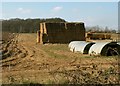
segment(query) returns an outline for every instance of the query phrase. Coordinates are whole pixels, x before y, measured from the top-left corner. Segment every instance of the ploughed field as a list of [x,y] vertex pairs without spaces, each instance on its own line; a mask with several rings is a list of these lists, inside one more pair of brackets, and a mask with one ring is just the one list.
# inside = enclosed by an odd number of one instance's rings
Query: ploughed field
[[[9,35],[4,35],[3,33],[3,41],[1,49],[2,56],[2,60],[0,60],[2,68],[1,75],[2,73],[2,80],[0,80],[3,84],[11,84],[9,83],[16,84],[31,84],[29,83],[37,84],[35,83],[44,84],[118,84],[120,76],[119,77],[118,60],[118,56],[111,56],[107,57],[103,56],[89,56],[88,54],[84,55],[77,52],[75,53],[71,52],[68,47],[68,44],[49,44],[41,45],[38,43],[36,43],[36,33],[30,33],[32,34],[27,33],[15,34],[9,33]],[[9,36],[7,37],[4,36]]]

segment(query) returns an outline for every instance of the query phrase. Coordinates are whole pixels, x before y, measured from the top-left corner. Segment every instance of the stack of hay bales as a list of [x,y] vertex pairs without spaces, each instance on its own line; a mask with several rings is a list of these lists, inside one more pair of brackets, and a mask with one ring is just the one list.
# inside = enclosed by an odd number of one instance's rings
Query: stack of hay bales
[[107,35],[102,34],[98,34],[98,39],[105,39],[105,36]]
[[59,43],[62,42],[62,43],[66,43],[67,41],[67,30],[65,26],[65,23],[60,23],[60,31],[57,33],[61,34],[59,36]]
[[84,23],[40,23],[40,37],[37,37],[40,39],[40,43],[42,44],[47,43],[70,43],[68,42],[75,40],[73,41],[77,40],[80,41],[84,41],[85,39],[85,32]]
[[[85,30],[84,23],[76,23],[75,28],[76,26],[76,33],[74,34],[77,34],[77,39],[75,40],[80,40],[84,41],[85,39]],[[76,38],[76,37],[75,36],[75,38]]]
[[37,43],[40,43],[40,31],[37,31]]
[[105,35],[105,39],[111,39],[111,35],[107,34]]
[[49,41],[47,39],[47,35],[46,24],[44,23],[40,23],[40,37],[37,38],[40,38],[40,44],[44,44],[42,43]]
[[87,38],[92,39],[111,39],[111,35],[107,34],[95,33],[87,33]]
[[[73,41],[73,39],[76,40],[74,39],[76,35],[75,32],[75,23],[66,23],[67,30],[66,28],[67,34],[66,32],[67,36],[67,40],[69,43],[69,41]],[[71,33],[72,33],[72,34],[71,35]],[[70,39],[71,37],[71,40]]]

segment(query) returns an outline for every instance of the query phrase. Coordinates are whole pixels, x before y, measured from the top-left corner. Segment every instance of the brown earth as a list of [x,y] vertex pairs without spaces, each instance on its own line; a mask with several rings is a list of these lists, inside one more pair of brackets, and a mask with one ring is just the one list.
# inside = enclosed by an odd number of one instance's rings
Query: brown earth
[[82,55],[84,54],[70,52],[69,47],[68,49],[68,44],[49,44],[41,45],[37,43],[36,42],[36,34],[16,34],[14,38],[9,41],[8,43],[4,44],[3,45],[3,51],[7,50],[6,51],[3,55],[4,57],[4,54],[8,53],[9,55],[6,56],[6,58],[0,61],[2,64],[2,68],[1,75],[2,73],[2,78],[1,82],[5,84],[15,83],[20,84],[24,84],[24,83],[28,84],[31,83],[50,84],[82,84],[80,83],[87,84],[97,84],[95,83],[104,84],[108,84],[113,83],[111,84],[116,84],[119,82],[118,63],[118,57],[116,56],[106,57],[100,56],[96,56]]

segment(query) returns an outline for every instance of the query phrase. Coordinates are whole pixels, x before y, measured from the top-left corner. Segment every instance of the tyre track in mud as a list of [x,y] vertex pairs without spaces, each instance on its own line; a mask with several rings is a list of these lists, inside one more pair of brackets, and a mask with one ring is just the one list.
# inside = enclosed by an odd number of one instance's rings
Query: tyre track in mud
[[[42,52],[42,50],[39,50],[38,45],[37,48],[38,48],[36,51],[36,48],[34,44],[33,45],[33,41],[28,43],[26,42],[26,39],[25,41],[26,38],[24,40],[20,40],[25,36],[22,37],[23,36],[19,35],[15,38],[14,37],[14,41],[18,41],[14,43],[11,42],[8,44],[13,43],[11,45],[15,45],[16,47],[17,48],[22,52],[10,58],[8,58],[2,61],[2,65],[3,69],[7,67],[6,71],[10,65],[12,67],[11,71],[12,69],[23,70],[21,69],[20,68],[26,69],[31,66],[33,68],[30,69],[35,68],[33,67],[32,66],[32,65],[36,66],[34,60],[38,58],[39,61],[40,59],[41,57],[41,59],[45,57],[46,56],[43,56],[47,54],[41,54],[45,52]],[[10,45],[7,46],[8,48],[9,46]],[[27,43],[23,43],[25,42]],[[37,55],[36,53],[37,52]],[[28,58],[25,58],[26,57]]]
[[[10,51],[16,54],[7,57],[5,60],[2,60],[0,63],[2,63],[2,67],[4,68],[4,67],[9,67],[9,66],[16,66],[17,64],[21,63],[21,61],[22,59],[21,58],[23,58],[27,56],[27,52],[23,46],[18,43],[18,37],[20,36],[18,34],[10,42],[10,43],[7,44],[7,46],[5,48],[7,48],[7,50],[10,50],[11,49],[11,50],[15,50],[15,51]],[[16,49],[16,50],[15,49]]]
[[[26,58],[22,58],[21,60],[21,64],[17,64],[17,66],[15,68],[18,70],[28,70],[26,69],[30,70],[28,69],[33,69],[38,66],[40,65],[36,63],[38,63],[41,62],[44,58],[46,54],[42,54],[44,53],[41,49],[37,48],[40,46],[38,46],[32,41],[28,41],[25,39],[30,38],[28,34],[26,37],[27,38],[21,39],[25,36],[24,35],[20,35],[18,38],[19,43],[20,47],[21,50],[21,46],[24,51],[25,49],[26,54],[27,52]],[[43,65],[42,62],[41,65]]]

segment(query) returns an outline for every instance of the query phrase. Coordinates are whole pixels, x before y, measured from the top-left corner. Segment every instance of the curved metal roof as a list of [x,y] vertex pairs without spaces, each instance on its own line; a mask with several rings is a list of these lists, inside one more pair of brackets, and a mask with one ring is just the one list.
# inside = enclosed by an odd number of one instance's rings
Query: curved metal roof
[[84,41],[73,41],[69,43],[68,47],[71,48],[73,46],[82,42],[86,42]]
[[120,45],[120,42],[116,43],[119,45]]
[[[85,47],[87,47],[88,44],[92,44],[91,43],[91,42],[82,43],[82,42],[78,45],[80,46],[75,47],[75,50],[73,51],[79,51],[80,53],[84,53]],[[91,46],[92,46],[93,45],[91,45]]]
[[[70,50],[73,51],[77,52],[77,51],[81,53],[84,53],[85,49],[86,48],[86,49],[90,50],[88,49],[95,43],[91,42],[81,41],[72,41],[69,45]],[[90,46],[86,46],[89,45],[90,44]],[[85,47],[90,47],[88,48]],[[88,52],[88,51],[87,50],[87,52]]]
[[106,45],[111,44],[115,44],[117,43],[109,42],[96,42],[95,44],[90,47],[89,52],[90,55],[100,55],[102,50]]
[[120,42],[116,43],[118,42],[95,42],[97,43],[92,42],[80,41],[73,41],[69,43],[69,46],[70,50],[74,52],[75,50],[75,52],[79,52],[84,54],[97,55],[109,55],[107,56],[116,55],[120,55]]

